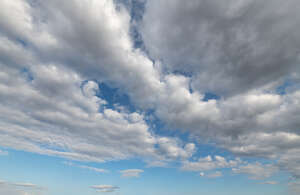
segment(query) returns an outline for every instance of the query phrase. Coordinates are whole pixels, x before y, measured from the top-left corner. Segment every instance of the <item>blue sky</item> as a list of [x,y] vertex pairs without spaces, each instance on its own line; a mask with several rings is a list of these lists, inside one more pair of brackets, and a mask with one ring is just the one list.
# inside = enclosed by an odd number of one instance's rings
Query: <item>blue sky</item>
[[37,0],[1,0],[0,5],[0,107],[0,195],[83,195],[109,194],[116,195],[253,195],[295,195],[300,193],[300,125],[299,121],[300,113],[300,38],[299,2],[295,0],[279,1],[231,0],[221,1],[192,0],[188,1],[174,0],[67,0],[63,2],[56,0],[43,1]]
[[[116,191],[114,194],[157,194],[161,195],[166,194],[212,194],[216,195],[227,194],[251,194],[255,193],[260,194],[282,194],[287,190],[285,184],[288,179],[286,175],[274,176],[275,179],[284,183],[276,186],[272,185],[260,184],[259,181],[250,180],[244,175],[235,175],[226,169],[220,169],[225,176],[218,178],[206,178],[202,177],[197,173],[192,173],[180,171],[175,168],[145,168],[145,164],[138,160],[127,160],[119,162],[113,162],[101,164],[97,163],[88,163],[72,162],[78,166],[83,165],[90,166],[109,170],[109,173],[102,173],[78,167],[67,165],[65,159],[40,155],[24,152],[9,150],[9,155],[5,156],[1,156],[1,171],[2,177],[5,181],[16,182],[21,181],[35,184],[47,188],[39,190],[46,194],[62,194],[71,193],[75,195],[84,194],[99,194],[90,189],[91,184],[106,183],[112,184],[120,187],[120,191]],[[132,169],[139,168],[145,171],[137,178],[130,178],[121,176],[120,170]],[[33,195],[37,190],[33,190]]]

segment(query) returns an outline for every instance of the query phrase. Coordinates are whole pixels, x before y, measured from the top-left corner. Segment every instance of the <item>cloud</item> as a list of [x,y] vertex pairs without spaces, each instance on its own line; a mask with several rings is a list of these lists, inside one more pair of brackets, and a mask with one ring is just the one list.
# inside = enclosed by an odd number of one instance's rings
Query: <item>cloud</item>
[[194,153],[196,151],[196,147],[195,144],[191,143],[189,143],[183,146],[180,145],[180,140],[172,138],[164,137],[162,137],[157,140],[157,141],[159,149],[158,148],[159,153],[168,158],[173,159],[187,159],[191,157]]
[[277,172],[278,172],[278,167],[272,164],[262,164],[257,162],[253,164],[249,164],[241,166],[240,166],[237,168],[232,168],[233,173],[240,174],[245,174],[249,175],[249,178],[257,180],[269,178],[270,177]]
[[[299,52],[300,44],[298,36],[299,32],[298,7],[298,0],[288,0],[283,3],[279,0],[254,1],[254,0],[220,2],[215,0],[207,1],[196,1],[192,0],[187,3],[179,0],[161,2],[156,0],[145,2],[145,13],[135,25],[141,36],[145,48],[139,49],[135,47],[131,34],[132,24],[129,12],[121,5],[109,0],[65,0],[63,6],[59,0],[48,1],[2,0],[0,4],[0,61],[0,140],[1,146],[48,155],[60,156],[69,159],[100,162],[133,158],[137,157],[161,166],[173,161],[183,161],[183,170],[198,171],[237,167],[238,160],[227,160],[222,157],[201,158],[193,163],[190,159],[197,151],[195,140],[202,144],[212,143],[216,146],[226,150],[239,157],[257,157],[272,160],[276,159],[280,170],[288,171],[293,177],[299,178],[300,173],[298,157],[300,153],[299,136],[300,97]],[[134,111],[109,106],[107,100],[101,96],[102,90],[98,83],[103,83],[112,88],[117,88],[118,92],[128,96]],[[162,136],[152,125],[147,114],[149,110],[171,131],[181,131],[187,134],[192,141],[186,143],[178,138]],[[238,173],[248,173],[251,165],[234,169]],[[219,98],[205,100],[207,92],[214,94]],[[283,89],[283,93],[278,93],[279,88]],[[263,166],[255,164],[251,168]]]
[[34,184],[30,183],[11,183],[13,184],[10,184],[18,187],[33,188],[38,187]]
[[63,164],[70,166],[72,166],[80,168],[85,169],[99,173],[108,173],[109,171],[105,169],[102,169],[94,167],[83,165],[75,164],[71,162],[64,161]]
[[[185,148],[177,148],[178,156],[167,152],[174,151],[157,150],[155,146],[160,146],[161,139],[172,139],[158,136],[151,130],[146,121],[143,112],[130,112],[126,110],[107,106],[107,101],[97,95],[102,93],[98,83],[106,82],[110,87],[119,87],[121,91],[127,93],[138,101],[150,97],[143,104],[151,104],[153,98],[151,94],[155,94],[161,85],[159,74],[153,66],[152,62],[140,51],[132,49],[132,43],[129,34],[129,15],[124,8],[117,9],[113,1],[86,1],[68,0],[62,7],[58,1],[48,2],[34,2],[30,4],[26,1],[18,0],[14,2],[4,1],[0,3],[1,8],[7,10],[19,10],[20,12],[15,22],[21,23],[17,28],[2,18],[0,24],[5,29],[0,31],[1,53],[0,97],[1,101],[0,108],[2,121],[0,122],[1,146],[43,154],[59,156],[74,160],[102,162],[112,160],[120,160],[138,156],[162,160],[178,158],[188,158],[191,154],[191,143]],[[3,12],[4,18],[10,17],[8,12]],[[32,18],[44,18],[36,21]],[[82,27],[83,19],[86,25]],[[176,146],[178,141],[172,141]],[[70,28],[70,32],[65,31]]]
[[270,185],[275,185],[279,183],[276,181],[266,181],[259,184],[263,184]]
[[222,168],[226,168],[235,167],[242,163],[243,162],[239,159],[231,160],[227,161],[224,157],[218,156],[214,156],[214,160],[211,156],[208,156],[204,158],[199,158],[198,161],[189,161],[183,162],[181,169],[187,171],[206,171],[218,169]]
[[46,188],[42,187],[32,183],[17,183],[5,181],[0,181],[0,194],[4,194],[19,195],[35,194],[40,195],[44,194]]
[[222,172],[218,171],[208,174],[206,174],[202,172],[201,172],[198,174],[202,177],[212,178],[210,179],[215,178],[222,177],[223,176]]
[[162,60],[165,64],[166,71],[179,72],[191,75],[193,89],[202,92],[210,91],[218,94],[231,95],[278,81],[285,76],[291,76],[294,71],[298,72],[300,40],[296,37],[299,32],[299,20],[292,20],[299,16],[298,8],[299,4],[297,0],[289,0],[282,4],[281,0],[269,1],[241,0],[237,1],[231,0],[226,2],[220,2],[216,0],[208,1],[201,1],[193,0],[186,3],[179,0],[162,2],[158,0],[146,2],[145,12],[140,28],[144,42],[152,58]]
[[144,170],[138,169],[126,169],[128,170],[124,170],[120,171],[122,177],[131,178],[135,178],[133,177],[137,178],[141,176],[139,175],[144,172]]
[[113,192],[121,188],[118,188],[120,187],[109,185],[95,185],[93,186],[90,187],[94,189],[98,192]]

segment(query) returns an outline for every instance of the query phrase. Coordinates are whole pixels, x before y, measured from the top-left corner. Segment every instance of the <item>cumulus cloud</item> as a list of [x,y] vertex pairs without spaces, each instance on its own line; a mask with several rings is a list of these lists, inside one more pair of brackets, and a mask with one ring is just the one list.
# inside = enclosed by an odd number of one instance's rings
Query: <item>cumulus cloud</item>
[[[214,0],[209,1],[205,0],[184,2],[179,0],[153,1],[141,1],[145,6],[145,13],[134,26],[140,33],[145,48],[139,49],[134,46],[131,17],[127,9],[116,1],[76,0],[52,1],[2,0],[0,4],[0,60],[0,138],[1,146],[43,154],[59,156],[70,159],[100,162],[140,157],[156,166],[164,166],[168,161],[183,160],[182,170],[203,171],[236,166],[240,163],[237,159],[228,161],[222,157],[201,158],[196,162],[189,160],[197,151],[195,143],[185,143],[178,138],[162,136],[147,123],[146,114],[149,110],[171,130],[180,130],[188,133],[191,140],[196,140],[202,144],[211,143],[223,148],[238,156],[267,158],[271,160],[278,159],[278,168],[289,172],[294,178],[299,178],[299,120],[300,115],[299,58],[300,44],[298,36],[299,32],[299,2],[295,0],[288,0],[283,3],[279,0],[254,1],[250,0],[221,2]],[[101,91],[98,83],[104,83],[128,96],[136,111],[109,107],[106,99],[100,97]],[[264,165],[258,164],[234,169],[236,173],[249,173],[256,177],[251,170]],[[218,98],[206,98],[206,92],[214,93]],[[278,93],[277,88],[283,88],[282,93]]]
[[293,19],[299,16],[299,4],[297,0],[288,0],[283,3],[279,0],[269,1],[242,0],[221,2],[216,0],[209,1],[205,0],[200,1],[194,0],[187,3],[178,0],[174,1],[168,0],[163,2],[156,0],[147,1],[143,21],[140,28],[146,47],[153,58],[162,60],[166,65],[166,71],[181,72],[192,76],[192,85],[194,90],[214,92],[218,94],[230,95],[256,87],[260,87],[277,81],[286,76],[291,76],[293,71],[299,71],[299,52],[300,42],[297,37],[300,21]]
[[242,163],[243,163],[240,159],[228,160],[221,156],[214,156],[214,160],[211,156],[207,156],[207,157],[197,159],[199,160],[197,161],[188,161],[184,162],[181,168],[182,170],[189,171],[207,171],[216,169],[225,168],[235,167]]
[[[153,64],[144,54],[137,50],[132,50],[132,43],[129,34],[129,16],[126,10],[121,7],[117,9],[113,1],[86,1],[68,0],[63,6],[57,1],[48,2],[36,1],[30,3],[24,0],[18,0],[14,2],[8,1],[1,2],[1,10],[19,10],[16,22],[20,23],[17,28],[4,19],[10,16],[8,12],[3,12],[0,24],[3,28],[0,33],[1,49],[1,70],[0,79],[1,103],[0,107],[2,120],[0,121],[1,145],[27,151],[85,161],[96,161],[101,162],[109,160],[125,159],[135,156],[146,156],[150,158],[166,159],[170,157],[174,158],[189,157],[191,152],[191,146],[179,150],[177,157],[164,151],[165,158],[161,156],[163,152],[156,150],[156,145],[160,145],[161,138],[152,133],[144,118],[143,112],[129,112],[115,108],[108,108],[106,100],[98,96],[101,91],[98,86],[99,82],[106,82],[112,86],[116,86],[130,95],[134,95],[138,101],[147,97],[152,98],[153,91],[159,89],[160,84],[158,72],[154,69]],[[145,100],[147,104],[151,104],[152,100]],[[86,26],[82,27],[83,19]],[[66,32],[67,28],[71,32]]]
[[140,177],[140,174],[144,172],[144,170],[138,169],[126,169],[128,170],[124,170],[120,171],[122,177],[130,178],[139,177]]
[[110,185],[94,185],[90,187],[94,189],[98,192],[113,192],[119,189],[119,187]]
[[233,173],[240,174],[242,173],[243,174],[249,175],[249,178],[252,179],[258,180],[261,179],[265,179],[270,177],[277,172],[278,172],[278,168],[276,165],[270,164],[263,164],[256,162],[256,163],[239,166],[238,168],[234,168],[232,169]]

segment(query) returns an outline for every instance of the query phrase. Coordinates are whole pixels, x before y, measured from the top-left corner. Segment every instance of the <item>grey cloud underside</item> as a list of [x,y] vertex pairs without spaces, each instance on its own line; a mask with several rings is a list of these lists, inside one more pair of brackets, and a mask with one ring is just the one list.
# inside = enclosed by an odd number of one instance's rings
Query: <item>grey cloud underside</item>
[[299,31],[299,2],[295,0],[288,0],[283,2],[279,0],[268,0],[264,1],[250,0],[229,0],[225,1],[211,0],[205,0],[184,2],[179,0],[172,0],[162,1],[154,0],[147,3],[141,30],[145,43],[152,57],[164,61],[166,71],[178,71],[191,75],[193,89],[202,92],[210,91],[222,95],[229,96],[278,81],[283,78],[291,76],[292,71],[297,71],[298,77],[300,48]]
[[[165,107],[161,105],[157,110],[157,115],[172,127],[187,130],[202,141],[213,138],[219,145],[240,156],[252,156],[279,159],[280,168],[287,169],[296,177],[299,172],[299,163],[297,159],[289,163],[287,159],[293,159],[292,155],[299,156],[299,119],[300,114],[299,89],[299,62],[300,46],[299,31],[300,15],[298,11],[300,6],[299,2],[295,0],[281,1],[257,1],[253,0],[229,1],[206,0],[196,1],[155,1],[147,1],[144,17],[140,25],[140,29],[143,39],[151,57],[162,61],[161,71],[166,74],[174,72],[185,75],[186,82],[176,86],[177,90],[169,94],[169,101],[176,96],[176,100]],[[204,102],[200,100],[205,92],[211,92],[221,96],[221,100]],[[276,89],[287,79],[292,80],[292,85],[297,87],[286,86],[286,94],[280,95],[276,93]],[[185,93],[178,86],[184,86]],[[193,93],[189,93],[188,89],[192,89]],[[179,76],[175,79],[179,81]]]
[[[167,161],[179,159],[190,165],[189,159],[196,150],[195,144],[184,144],[179,139],[161,137],[148,127],[143,112],[149,109],[171,129],[177,129],[188,132],[191,138],[203,143],[213,142],[237,155],[278,159],[278,167],[289,172],[297,178],[300,174],[300,161],[294,156],[299,156],[300,123],[299,56],[299,2],[295,0],[279,1],[262,1],[246,0],[221,2],[216,0],[204,1],[147,1],[144,15],[139,27],[143,40],[151,58],[155,59],[154,64],[143,51],[134,48],[130,30],[130,15],[121,5],[117,11],[112,1],[74,0],[62,1],[15,1],[3,0],[0,4],[1,11],[0,24],[0,103],[0,142],[2,146],[45,154],[61,156],[72,159],[92,161],[100,161],[124,159],[136,156],[156,159],[155,164],[162,164]],[[105,101],[97,96],[95,92],[100,92],[97,83],[91,80],[108,83],[126,93],[134,104],[141,112],[131,113],[120,108],[108,109]],[[276,89],[286,79],[291,79],[294,86],[286,86],[286,94],[277,94]],[[221,100],[203,101],[205,91],[221,95]],[[198,162],[194,162],[194,166],[200,166]]]

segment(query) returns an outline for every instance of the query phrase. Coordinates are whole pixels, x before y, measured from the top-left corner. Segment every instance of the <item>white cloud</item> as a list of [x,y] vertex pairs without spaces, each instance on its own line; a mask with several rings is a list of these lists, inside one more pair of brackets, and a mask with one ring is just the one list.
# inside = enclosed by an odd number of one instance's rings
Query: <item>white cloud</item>
[[32,194],[43,195],[45,192],[46,188],[42,187],[32,183],[16,183],[5,181],[0,181],[0,194],[20,195]]
[[128,170],[124,170],[120,171],[122,177],[130,178],[139,177],[140,177],[140,174],[144,172],[144,170],[138,169],[126,169]]
[[26,187],[33,188],[38,187],[34,184],[30,183],[13,183],[12,185],[19,187],[25,187],[28,188]]
[[181,169],[187,171],[206,171],[218,169],[223,168],[228,168],[235,167],[242,163],[243,162],[239,159],[231,160],[227,160],[223,157],[219,156],[214,156],[214,160],[211,156],[208,156],[204,158],[199,158],[198,161],[189,161],[183,162]]
[[119,189],[119,187],[110,185],[93,185],[95,186],[92,186],[90,187],[94,189],[98,192],[113,192]]
[[256,162],[257,163],[244,165],[237,167],[239,168],[234,168],[232,169],[233,173],[240,174],[245,174],[249,175],[249,178],[257,180],[269,178],[270,177],[277,172],[278,172],[278,167],[272,164],[263,164]]
[[102,169],[94,167],[83,165],[76,164],[71,162],[65,161],[63,162],[65,165],[72,166],[80,168],[85,169],[96,172],[101,173],[108,173],[109,171],[105,169]]
[[275,185],[279,183],[276,181],[266,181],[259,184],[263,184],[270,185]]
[[221,171],[217,171],[215,172],[206,174],[203,172],[201,172],[198,174],[202,177],[210,178],[211,179],[216,178],[224,176],[223,175]]
[[[191,139],[197,139],[201,144],[212,143],[228,150],[238,156],[259,157],[278,160],[280,169],[286,170],[295,177],[299,177],[299,118],[300,114],[299,67],[299,20],[295,20],[299,14],[297,0],[287,0],[284,5],[280,0],[270,1],[230,1],[224,3],[217,1],[191,1],[187,3],[179,0],[165,1],[147,1],[145,14],[141,23],[140,30],[151,59],[142,51],[133,47],[133,42],[130,36],[130,14],[120,5],[118,10],[112,0],[66,0],[63,5],[59,0],[29,2],[24,0],[2,0],[0,4],[0,49],[0,140],[1,146],[43,154],[60,156],[70,159],[99,162],[140,157],[161,166],[173,160],[183,160],[183,169],[202,171],[235,166],[236,160],[229,161],[220,157],[201,159],[195,162],[188,161],[197,150],[194,143],[183,143],[179,139],[157,135],[155,129],[150,128],[143,113],[149,109],[170,129],[180,130],[188,133]],[[103,82],[127,95],[138,111],[130,113],[126,109],[106,108],[106,100],[94,95],[101,93],[97,82]],[[286,94],[277,94],[276,90],[286,79],[290,79],[293,86],[286,85]],[[207,91],[221,96],[219,100],[202,101]],[[240,168],[236,172],[246,172],[247,170]]]
[[[0,95],[1,101],[0,107],[2,120],[0,123],[1,145],[27,151],[85,161],[97,161],[118,160],[138,156],[163,160],[178,158],[188,158],[192,151],[192,143],[182,147],[177,146],[178,154],[172,150],[162,152],[156,149],[156,145],[160,146],[161,139],[170,139],[157,136],[149,129],[142,113],[134,112],[130,113],[125,110],[106,108],[106,101],[96,96],[99,91],[98,85],[94,80],[101,82],[106,82],[112,86],[116,86],[138,101],[149,97],[143,104],[152,104],[153,95],[161,88],[159,74],[154,68],[152,63],[142,52],[132,49],[131,39],[129,35],[129,14],[121,7],[117,10],[112,1],[85,1],[69,0],[62,6],[58,1],[46,2],[34,2],[30,4],[25,1],[19,0],[14,3],[7,1],[1,2],[0,5],[3,10],[11,10],[18,9],[22,10],[17,18],[20,18],[22,24],[16,30],[12,24],[6,25],[4,18],[0,23],[4,29],[14,33],[0,32],[0,40],[5,42],[0,47],[5,52],[1,53]],[[42,20],[33,20],[33,18],[45,18]],[[172,141],[172,145],[177,145],[176,141]],[[4,12],[5,18],[9,12]],[[86,26],[82,26],[83,19]],[[70,28],[70,32],[65,31]]]

